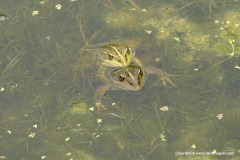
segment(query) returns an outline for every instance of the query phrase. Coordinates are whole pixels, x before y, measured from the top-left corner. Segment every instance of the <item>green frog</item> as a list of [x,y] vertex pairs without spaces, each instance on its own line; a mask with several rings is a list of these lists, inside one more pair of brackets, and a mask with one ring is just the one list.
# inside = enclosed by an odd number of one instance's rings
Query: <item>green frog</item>
[[130,64],[129,66],[124,67],[112,68],[108,68],[102,67],[99,71],[98,76],[105,84],[98,88],[97,89],[95,93],[94,99],[97,107],[102,107],[104,108],[101,101],[103,95],[109,90],[120,90],[137,91],[141,90],[141,89],[144,85],[146,77],[144,70],[138,65],[134,64]]
[[[105,43],[97,45],[92,45],[88,46],[82,50],[80,50],[81,55],[76,62],[73,67],[74,71],[73,78],[73,82],[76,82],[78,72],[79,68],[91,69],[93,68],[93,64],[95,65],[95,68],[101,68],[96,71],[102,73],[103,70],[107,70],[113,67],[115,68],[118,67],[125,67],[129,65],[133,60],[135,56],[134,52],[126,45],[120,45],[120,43],[115,42],[117,43],[112,44],[108,43],[109,44]],[[93,62],[94,60],[94,62],[95,63],[90,63],[88,62]],[[85,53],[90,53],[88,54]]]
[[98,62],[102,65],[110,67],[125,67],[129,65],[133,60],[135,55],[133,51],[129,47],[125,45],[121,45],[116,43],[117,44],[105,44],[99,45],[92,47],[91,46],[87,49],[85,49],[89,52],[91,52],[96,53]]

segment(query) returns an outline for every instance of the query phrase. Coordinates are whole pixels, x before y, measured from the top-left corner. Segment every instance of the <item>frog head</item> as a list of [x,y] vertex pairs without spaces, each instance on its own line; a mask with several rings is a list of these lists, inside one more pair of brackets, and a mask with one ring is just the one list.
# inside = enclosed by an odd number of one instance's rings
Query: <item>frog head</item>
[[128,65],[130,66],[114,69],[113,71],[109,72],[110,76],[109,74],[110,79],[113,83],[113,85],[125,90],[138,91],[142,88],[145,82],[145,74],[141,67],[134,65]]
[[98,58],[102,64],[107,66],[114,67],[124,67],[129,65],[133,60],[135,54],[133,52],[128,46],[124,45],[108,44],[110,45],[105,45],[100,47],[98,55]]

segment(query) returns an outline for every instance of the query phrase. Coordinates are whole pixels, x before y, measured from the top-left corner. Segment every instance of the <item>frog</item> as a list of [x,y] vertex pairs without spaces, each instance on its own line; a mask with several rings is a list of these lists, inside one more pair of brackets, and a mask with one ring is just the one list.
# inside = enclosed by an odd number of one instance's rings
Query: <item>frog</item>
[[97,57],[97,62],[101,65],[103,65],[107,67],[125,67],[129,65],[133,60],[135,56],[135,54],[131,49],[131,48],[126,45],[124,45],[116,43],[109,43],[111,44],[104,43],[106,44],[102,44],[95,46],[89,46],[86,50],[86,51],[94,53],[96,53]]
[[100,73],[99,71],[98,76],[104,83],[105,84],[97,88],[95,93],[94,100],[98,109],[101,107],[105,109],[107,109],[103,106],[102,102],[102,98],[105,93],[110,90],[116,90],[135,91],[139,91],[143,87],[145,83],[146,75],[143,69],[137,64],[133,63],[125,67],[109,68],[102,67]]
[[[96,72],[102,72],[102,70],[106,70],[112,67],[114,68],[119,67],[125,67],[129,65],[133,61],[135,54],[131,49],[131,48],[126,45],[121,44],[116,42],[114,43],[104,43],[96,45],[90,45],[80,50],[80,57],[78,57],[76,62],[73,66],[74,73],[73,76],[73,82],[76,82],[78,72],[79,68],[91,69],[94,68],[101,68]],[[90,62],[88,61],[92,62],[94,63],[88,63]]]

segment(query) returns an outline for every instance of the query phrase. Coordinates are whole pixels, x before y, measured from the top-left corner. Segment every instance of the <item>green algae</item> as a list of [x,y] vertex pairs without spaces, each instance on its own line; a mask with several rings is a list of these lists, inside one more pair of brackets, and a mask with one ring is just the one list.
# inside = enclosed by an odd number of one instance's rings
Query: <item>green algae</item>
[[[238,156],[239,144],[239,84],[240,77],[238,68],[239,64],[239,11],[236,3],[217,0],[206,1],[152,1],[152,3],[137,1],[126,1],[122,2],[106,1],[101,2],[92,0],[90,1],[63,2],[61,11],[54,7],[60,2],[52,1],[44,1],[45,3],[23,1],[19,2],[9,1],[3,4],[0,13],[7,16],[6,20],[0,22],[1,43],[0,48],[0,125],[0,144],[1,155],[11,159],[68,159],[133,159],[175,159],[196,159],[200,157],[175,157],[176,151],[234,151],[235,155],[232,159]],[[142,43],[136,48],[136,56],[142,54],[161,58],[160,62],[152,61],[153,65],[165,70],[169,73],[181,75],[172,79],[178,87],[165,86],[161,84],[154,84],[155,78],[149,78],[143,89],[139,93],[121,92],[111,92],[104,98],[107,110],[102,111],[90,110],[95,104],[91,101],[99,82],[94,75],[95,70],[91,68],[91,59],[82,58],[81,49],[90,44],[97,44],[125,38],[139,39]],[[201,159],[216,159],[219,157],[211,157],[205,156]],[[39,10],[38,15],[32,16],[34,10]],[[193,13],[199,9],[204,12],[197,12],[198,16]],[[75,64],[79,65],[76,70]]]

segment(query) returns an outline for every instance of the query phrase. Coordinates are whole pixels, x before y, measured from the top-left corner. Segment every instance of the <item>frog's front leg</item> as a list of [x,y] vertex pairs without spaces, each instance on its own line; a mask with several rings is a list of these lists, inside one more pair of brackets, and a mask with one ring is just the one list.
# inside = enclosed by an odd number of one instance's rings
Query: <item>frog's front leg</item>
[[174,86],[176,87],[176,85],[171,81],[170,77],[173,76],[180,76],[178,75],[173,75],[169,74],[161,69],[150,66],[147,66],[145,69],[145,71],[149,74],[154,74],[160,76],[164,84],[166,81],[168,82]]
[[99,108],[107,109],[103,106],[102,102],[102,98],[105,93],[109,90],[110,90],[112,86],[108,84],[107,84],[105,85],[104,85],[100,87],[98,87],[95,93],[94,98],[95,103],[97,108],[98,108],[99,111],[101,109]]

